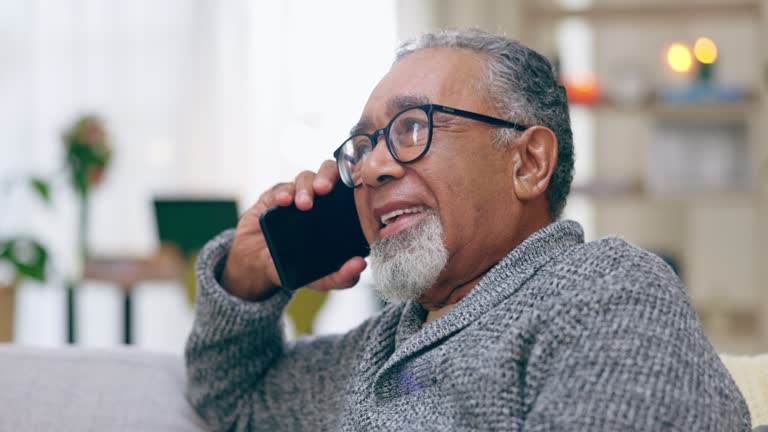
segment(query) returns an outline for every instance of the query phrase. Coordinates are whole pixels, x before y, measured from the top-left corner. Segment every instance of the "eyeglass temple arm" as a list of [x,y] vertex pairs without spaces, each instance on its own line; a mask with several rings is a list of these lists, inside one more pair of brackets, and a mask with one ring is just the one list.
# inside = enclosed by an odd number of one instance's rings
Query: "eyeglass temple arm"
[[479,121],[496,126],[505,128],[509,128],[521,131],[528,129],[528,126],[522,125],[497,118],[481,114],[435,104],[432,105],[434,110],[445,113],[459,116]]

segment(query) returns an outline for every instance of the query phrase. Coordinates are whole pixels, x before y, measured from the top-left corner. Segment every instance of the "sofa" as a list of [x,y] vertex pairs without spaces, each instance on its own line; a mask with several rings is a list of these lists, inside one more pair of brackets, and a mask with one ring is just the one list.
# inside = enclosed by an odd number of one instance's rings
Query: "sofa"
[[[763,354],[754,356],[743,356],[721,355],[721,358],[728,369],[747,402],[752,419],[753,428],[759,425],[768,425],[768,354]],[[759,432],[768,432],[768,426],[764,426]]]
[[[179,356],[142,351],[135,348],[123,348],[104,350],[77,348],[44,349],[0,344],[0,431],[137,431],[206,431],[205,423],[197,416],[184,398],[185,378],[183,362]],[[723,355],[722,358],[747,400],[754,426],[768,424],[768,355],[745,357]],[[758,428],[759,432],[768,432],[768,428]]]
[[194,412],[184,397],[185,375],[182,357],[175,355],[145,352],[134,348],[123,348],[104,350],[77,348],[44,349],[0,344],[0,431],[123,431],[127,432],[168,431],[206,431],[205,424]]

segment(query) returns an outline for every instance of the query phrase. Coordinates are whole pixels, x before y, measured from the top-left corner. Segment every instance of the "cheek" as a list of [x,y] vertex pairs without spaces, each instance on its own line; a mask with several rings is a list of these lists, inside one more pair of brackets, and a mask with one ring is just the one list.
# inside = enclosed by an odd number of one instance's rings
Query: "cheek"
[[373,217],[370,211],[370,206],[363,204],[367,202],[366,198],[363,193],[359,189],[355,191],[355,204],[362,229],[366,239],[370,245],[374,242],[376,233],[378,230],[378,226],[374,226]]
[[[441,179],[432,183],[431,188],[437,200],[441,222],[444,232],[444,244],[452,254],[466,242],[466,237],[471,236],[476,227],[478,211],[476,197],[473,193],[473,183],[468,176],[475,175],[466,172],[458,163],[445,167],[441,177],[434,177]],[[446,175],[451,172],[450,176]]]
[[453,252],[463,247],[491,228],[487,224],[499,222],[492,221],[495,212],[510,196],[511,189],[505,180],[507,174],[499,161],[488,159],[499,155],[476,152],[462,154],[462,157],[444,161],[440,173],[431,173],[440,176],[440,181],[432,182],[432,188],[439,201],[441,220],[443,227],[446,246]]
[[445,245],[451,250],[462,247],[477,229],[481,228],[483,222],[477,209],[476,204],[470,198],[465,196],[460,198],[454,194],[455,199],[441,208],[441,222],[443,225]]

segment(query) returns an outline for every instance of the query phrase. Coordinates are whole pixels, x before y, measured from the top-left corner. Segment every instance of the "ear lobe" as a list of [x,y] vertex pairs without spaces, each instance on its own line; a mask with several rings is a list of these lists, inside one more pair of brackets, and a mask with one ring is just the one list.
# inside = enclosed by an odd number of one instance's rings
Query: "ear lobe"
[[515,160],[514,175],[514,181],[517,197],[521,200],[532,200],[545,195],[551,177],[556,167],[557,161],[557,138],[551,130],[542,126],[534,126],[527,130],[517,141],[519,159]]

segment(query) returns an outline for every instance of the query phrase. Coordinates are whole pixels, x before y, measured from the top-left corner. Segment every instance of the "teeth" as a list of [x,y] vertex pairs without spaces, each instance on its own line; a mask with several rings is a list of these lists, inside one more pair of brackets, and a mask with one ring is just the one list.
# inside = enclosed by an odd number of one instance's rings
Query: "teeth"
[[420,205],[422,206],[417,206],[409,208],[403,209],[399,209],[382,215],[380,219],[382,224],[387,225],[389,220],[395,217],[399,216],[403,214],[414,213],[422,212],[427,210],[426,206]]

